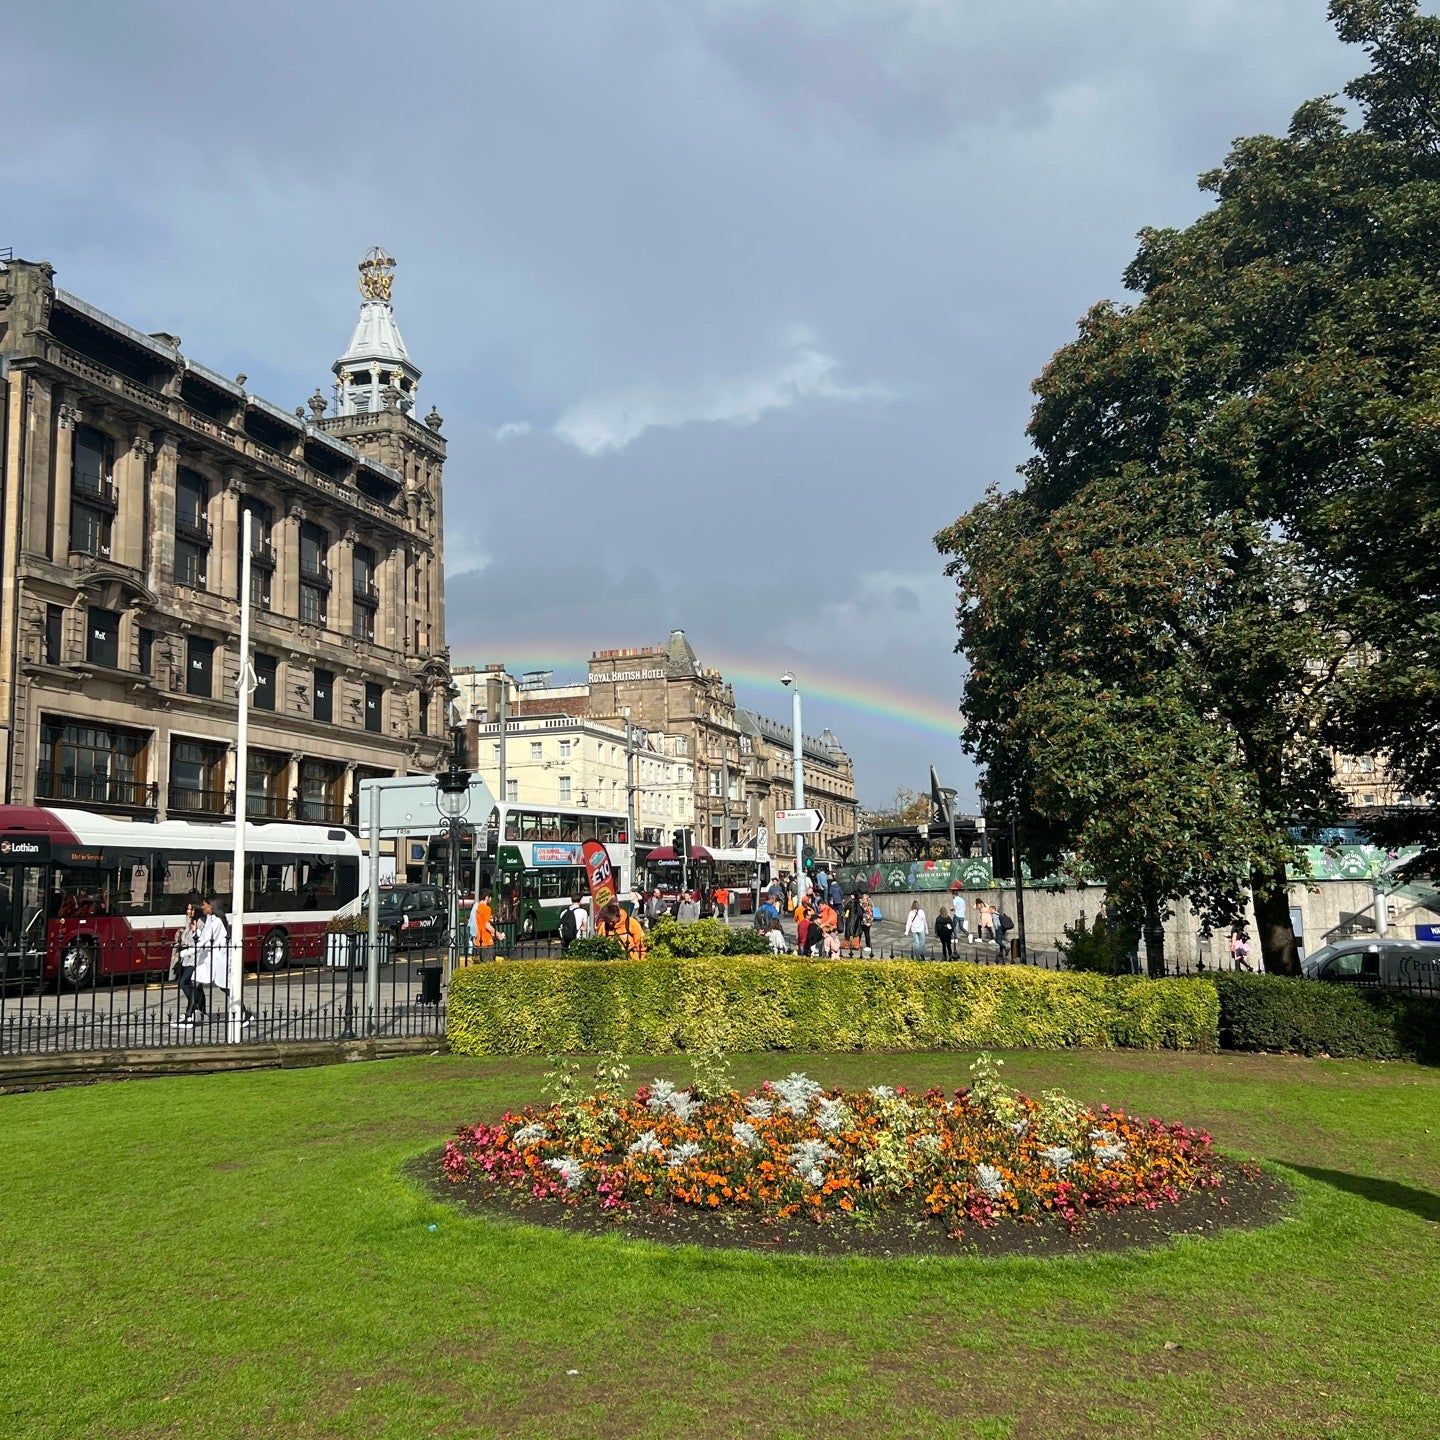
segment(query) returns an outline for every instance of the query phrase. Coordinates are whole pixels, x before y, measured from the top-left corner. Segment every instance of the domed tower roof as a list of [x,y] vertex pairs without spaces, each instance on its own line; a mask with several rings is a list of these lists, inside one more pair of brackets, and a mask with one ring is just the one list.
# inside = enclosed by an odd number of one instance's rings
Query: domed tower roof
[[336,414],[345,416],[392,408],[408,413],[413,410],[421,372],[411,359],[397,325],[391,303],[395,260],[378,247],[372,247],[358,266],[362,307],[347,351],[331,366],[336,377]]

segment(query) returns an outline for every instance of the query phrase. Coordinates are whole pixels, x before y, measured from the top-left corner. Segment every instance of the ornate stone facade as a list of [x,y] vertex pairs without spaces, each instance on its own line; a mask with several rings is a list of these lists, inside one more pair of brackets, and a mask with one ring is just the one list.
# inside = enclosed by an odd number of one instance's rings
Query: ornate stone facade
[[16,260],[0,266],[0,445],[4,484],[4,592],[0,610],[0,722],[6,726],[0,788],[6,801],[71,804],[141,818],[233,815],[242,514],[252,514],[251,585],[255,694],[251,711],[248,813],[352,824],[359,779],[435,768],[443,757],[450,681],[444,635],[440,483],[446,448],[437,426],[416,423],[407,405],[323,418],[323,402],[287,412],[184,355],[175,336],[143,333],[56,288],[51,266]]

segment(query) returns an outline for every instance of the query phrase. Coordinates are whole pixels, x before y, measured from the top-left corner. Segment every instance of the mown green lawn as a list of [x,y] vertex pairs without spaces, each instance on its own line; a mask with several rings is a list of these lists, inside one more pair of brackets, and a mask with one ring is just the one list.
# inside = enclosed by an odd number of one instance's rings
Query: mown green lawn
[[[314,1070],[135,1082],[0,1099],[0,1434],[34,1440],[94,1437],[639,1437],[873,1437],[1318,1436],[1434,1440],[1440,1420],[1440,1072],[1409,1066],[1226,1056],[1068,1053],[1008,1055],[1005,1079],[1210,1127],[1223,1148],[1288,1167],[1298,1192],[1297,1217],[1267,1229],[1110,1258],[1006,1261],[821,1260],[654,1248],[467,1219],[426,1197],[400,1174],[403,1163],[468,1120],[537,1098],[541,1064],[436,1058]],[[962,1084],[970,1056],[758,1057],[736,1062],[737,1077],[749,1082],[796,1066],[827,1083]],[[686,1076],[683,1059],[640,1063],[634,1077]]]

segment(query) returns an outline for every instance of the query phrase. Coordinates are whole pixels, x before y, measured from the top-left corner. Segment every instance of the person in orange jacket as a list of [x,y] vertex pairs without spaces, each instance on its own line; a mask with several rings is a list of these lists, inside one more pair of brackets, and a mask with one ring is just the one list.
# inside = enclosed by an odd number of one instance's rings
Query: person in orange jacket
[[823,939],[823,951],[826,956],[838,956],[840,952],[839,919],[837,912],[830,903],[821,903],[818,913],[818,923]]
[[472,953],[477,953],[481,959],[493,959],[495,939],[490,891],[482,889],[478,895],[471,914],[470,933]]
[[643,928],[637,919],[623,910],[619,905],[613,903],[601,914],[596,933],[603,936],[613,936],[620,939],[626,950],[628,958],[638,960],[645,958],[646,946]]

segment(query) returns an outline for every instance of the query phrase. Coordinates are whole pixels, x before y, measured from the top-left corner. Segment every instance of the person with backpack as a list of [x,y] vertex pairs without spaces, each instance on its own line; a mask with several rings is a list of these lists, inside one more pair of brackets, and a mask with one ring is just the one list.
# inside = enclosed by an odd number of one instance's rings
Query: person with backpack
[[588,935],[590,930],[589,917],[583,905],[582,897],[576,895],[560,917],[559,931],[562,953],[575,941]]
[[934,924],[935,934],[941,945],[941,959],[948,961],[954,959],[952,944],[955,928],[954,921],[948,908],[942,905]]
[[994,937],[1000,956],[1004,958],[1012,958],[1012,945],[1009,937],[1015,926],[1015,922],[1009,915],[999,911],[998,906],[993,912]]
[[201,903],[202,917],[196,931],[194,942],[195,963],[194,984],[198,986],[213,986],[223,992],[228,1000],[232,986],[241,986],[242,1027],[254,1024],[254,1015],[244,1003],[240,957],[232,955],[230,927],[224,916],[217,911],[213,897],[205,896]]

